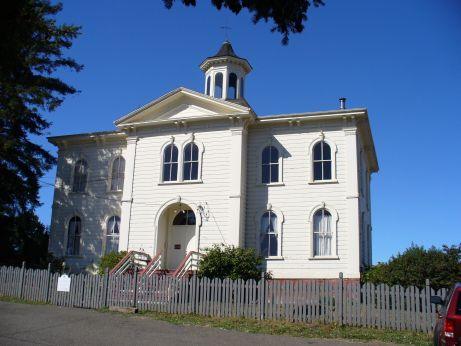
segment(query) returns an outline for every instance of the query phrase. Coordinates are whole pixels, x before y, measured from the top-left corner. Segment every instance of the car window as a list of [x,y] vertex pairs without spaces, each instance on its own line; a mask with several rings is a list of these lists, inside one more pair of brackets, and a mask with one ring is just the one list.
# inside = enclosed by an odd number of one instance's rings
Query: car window
[[457,303],[455,313],[457,315],[461,315],[461,291],[459,291],[457,295]]

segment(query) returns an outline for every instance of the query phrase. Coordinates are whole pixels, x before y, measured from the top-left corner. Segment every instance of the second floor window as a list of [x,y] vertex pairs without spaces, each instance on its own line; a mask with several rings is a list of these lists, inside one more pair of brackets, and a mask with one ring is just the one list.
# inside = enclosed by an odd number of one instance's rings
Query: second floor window
[[187,181],[192,180],[198,180],[199,151],[197,145],[193,143],[190,143],[185,146],[184,151],[183,175],[183,180]]
[[169,144],[169,145],[165,147],[163,154],[163,181],[176,181],[178,173],[178,151],[177,147],[173,144]]
[[85,160],[78,160],[75,165],[74,169],[73,182],[73,192],[83,192],[86,190],[88,171],[88,166]]
[[113,191],[119,191],[123,190],[124,178],[125,165],[125,161],[123,157],[119,157],[114,160],[112,165],[111,180],[111,185],[110,190]]
[[326,142],[322,140],[316,144],[313,149],[313,177],[314,181],[328,180],[332,180],[332,163],[331,148]]
[[279,182],[279,153],[277,149],[273,146],[268,146],[263,149],[262,154],[262,176],[261,176],[263,184],[267,184],[277,182]]

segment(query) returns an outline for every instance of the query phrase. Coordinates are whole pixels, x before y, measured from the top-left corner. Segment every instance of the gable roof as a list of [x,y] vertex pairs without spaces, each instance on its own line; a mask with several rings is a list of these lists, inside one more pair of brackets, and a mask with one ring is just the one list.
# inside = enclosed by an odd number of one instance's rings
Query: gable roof
[[183,119],[191,120],[205,117],[207,118],[228,115],[246,114],[248,115],[252,113],[251,108],[240,104],[216,98],[182,87],[180,87],[158,98],[135,110],[116,120],[114,124],[119,127],[136,124],[145,123],[162,122]]

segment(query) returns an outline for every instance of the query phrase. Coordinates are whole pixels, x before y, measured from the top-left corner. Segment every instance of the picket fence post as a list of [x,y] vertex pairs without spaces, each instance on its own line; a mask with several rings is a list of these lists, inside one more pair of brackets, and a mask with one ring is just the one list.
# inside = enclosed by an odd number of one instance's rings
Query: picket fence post
[[135,268],[134,275],[133,292],[133,308],[137,308],[137,299],[138,281],[138,272],[137,268]]
[[107,302],[108,304],[108,299],[109,281],[109,269],[106,267],[104,271],[103,284],[103,298],[102,303],[104,308],[108,307]]
[[51,280],[51,263],[48,263],[47,272],[47,281],[46,288],[45,303],[48,303],[49,299],[50,290]]
[[19,299],[22,299],[23,297],[23,288],[24,284],[25,270],[25,266],[26,262],[24,261],[23,260],[20,274],[19,289]]
[[265,301],[266,297],[265,296],[265,274],[263,271],[261,274],[260,286],[259,284],[260,291],[259,294],[260,314],[260,320],[264,320],[265,316],[265,305],[266,307]]
[[340,326],[344,325],[343,324],[343,289],[344,285],[343,280],[343,274],[341,271],[339,274],[339,287],[338,289],[339,293],[338,312],[337,311],[338,316],[337,320],[338,320]]

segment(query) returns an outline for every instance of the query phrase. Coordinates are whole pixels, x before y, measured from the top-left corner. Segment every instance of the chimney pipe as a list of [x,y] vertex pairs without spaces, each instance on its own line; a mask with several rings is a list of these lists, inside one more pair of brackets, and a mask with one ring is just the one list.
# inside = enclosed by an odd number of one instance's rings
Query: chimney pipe
[[339,100],[340,104],[340,109],[346,109],[346,98],[342,97],[344,98],[340,98]]

